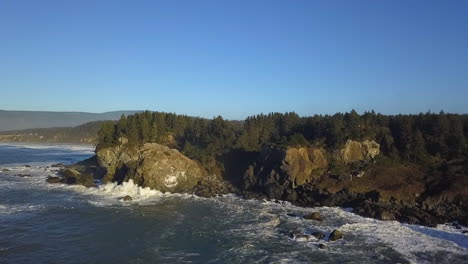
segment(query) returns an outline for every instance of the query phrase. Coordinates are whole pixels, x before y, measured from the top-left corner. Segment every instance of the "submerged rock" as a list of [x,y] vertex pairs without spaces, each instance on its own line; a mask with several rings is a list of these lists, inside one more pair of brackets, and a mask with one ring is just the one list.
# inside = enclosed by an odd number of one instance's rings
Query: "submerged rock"
[[55,163],[57,164],[52,164],[51,167],[54,168],[62,167],[66,166],[62,163]]
[[126,201],[132,201],[132,197],[128,195],[125,196],[121,198],[123,199],[121,200]]
[[318,239],[322,239],[326,236],[325,235],[323,232],[317,231],[315,232],[313,232],[312,235],[313,236],[317,238]]
[[321,243],[322,244],[320,244],[317,246],[321,249],[326,249],[326,245]]
[[336,229],[335,230],[334,229],[330,235],[329,240],[330,241],[335,241],[343,238],[343,236],[342,232]]
[[323,221],[322,216],[321,217],[320,213],[316,212],[313,212],[309,214],[304,216],[304,219],[313,220],[319,221]]
[[301,215],[293,213],[287,213],[287,216],[298,218],[302,217],[301,216]]
[[31,177],[31,174],[15,174],[15,176],[20,177]]

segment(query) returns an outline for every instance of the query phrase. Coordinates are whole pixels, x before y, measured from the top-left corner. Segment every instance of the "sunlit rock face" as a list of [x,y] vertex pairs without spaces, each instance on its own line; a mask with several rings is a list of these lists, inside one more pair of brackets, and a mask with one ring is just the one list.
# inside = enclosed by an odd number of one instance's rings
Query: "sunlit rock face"
[[183,155],[177,150],[155,143],[148,143],[136,146],[124,142],[120,145],[101,149],[96,152],[98,162],[100,166],[106,168],[107,172],[103,179],[104,182],[108,182],[115,181],[120,183],[131,179],[137,184],[144,187],[149,187],[156,190],[174,192],[191,192],[196,185],[201,181],[206,174],[205,170],[196,162]]
[[361,142],[350,140],[348,140],[340,151],[340,157],[343,162],[347,164],[362,161],[368,161],[376,157],[380,152],[380,145],[374,141],[366,140]]
[[364,164],[375,158],[380,152],[380,145],[374,141],[367,140],[360,142],[358,141],[348,140],[342,147],[335,150],[325,150],[324,148],[315,146],[301,147],[292,147],[282,148],[267,146],[263,148],[255,162],[249,166],[244,175],[244,187],[248,190],[253,190],[263,192],[271,198],[282,199],[286,199],[293,189],[299,186],[313,183],[321,179],[323,175],[326,175],[332,161],[342,164],[350,164],[358,162]]
[[264,147],[261,151],[257,159],[247,170],[244,175],[244,185],[246,189],[256,189],[262,191],[267,192],[270,197],[279,199],[282,198],[285,190],[289,190],[301,185],[312,182],[323,174],[328,167],[327,153],[323,148],[315,147],[289,147],[285,149],[273,147]]

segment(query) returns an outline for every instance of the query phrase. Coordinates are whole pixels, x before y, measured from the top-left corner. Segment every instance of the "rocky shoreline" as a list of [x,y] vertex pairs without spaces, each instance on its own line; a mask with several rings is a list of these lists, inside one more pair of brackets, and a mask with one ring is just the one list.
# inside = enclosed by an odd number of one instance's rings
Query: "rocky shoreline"
[[89,187],[95,186],[95,180],[120,183],[132,179],[136,184],[165,192],[190,193],[205,197],[210,197],[222,194],[233,193],[249,199],[283,200],[302,207],[336,206],[353,208],[355,213],[362,216],[429,226],[455,221],[468,226],[468,193],[467,187],[468,161],[462,160],[445,163],[430,169],[413,164],[385,164],[385,158],[380,155],[380,146],[372,141],[359,142],[350,140],[340,149],[328,150],[318,147],[294,147],[282,148],[270,146],[263,148],[259,153],[237,152],[228,154],[218,161],[218,173],[210,172],[196,161],[189,159],[177,150],[155,143],[147,143],[136,146],[130,145],[123,139],[120,145],[97,150],[96,155],[89,159],[72,165],[64,166],[60,171],[60,178],[49,178],[48,183],[80,184]]

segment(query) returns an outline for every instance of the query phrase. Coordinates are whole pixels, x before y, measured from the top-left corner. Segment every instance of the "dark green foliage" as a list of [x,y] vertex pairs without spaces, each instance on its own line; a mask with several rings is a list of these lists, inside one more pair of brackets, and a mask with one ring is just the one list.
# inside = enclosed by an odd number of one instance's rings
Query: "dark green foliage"
[[442,112],[438,114],[429,113],[416,115],[402,115],[390,116],[378,114],[372,111],[360,115],[353,110],[347,114],[338,113],[334,115],[318,115],[307,117],[300,117],[294,112],[282,114],[278,113],[262,114],[249,117],[244,121],[228,121],[219,116],[211,120],[170,113],[152,112],[147,111],[121,118],[117,123],[111,122],[104,122],[99,133],[99,144],[97,148],[118,144],[119,138],[123,136],[127,138],[130,144],[137,144],[151,142],[169,145],[177,148],[190,158],[195,159],[205,164],[213,164],[217,158],[232,150],[237,149],[243,151],[259,151],[264,145],[293,146],[320,145],[329,149],[336,149],[343,145],[348,139],[357,140],[374,140],[380,144],[382,152],[389,158],[420,162],[433,157],[441,159],[451,159],[461,157],[467,154],[468,117],[454,114],[447,114]]

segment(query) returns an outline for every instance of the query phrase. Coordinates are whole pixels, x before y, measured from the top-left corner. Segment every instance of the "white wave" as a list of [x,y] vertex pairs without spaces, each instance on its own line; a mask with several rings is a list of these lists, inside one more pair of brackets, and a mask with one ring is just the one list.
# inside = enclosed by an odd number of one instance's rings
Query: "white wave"
[[[89,202],[91,204],[95,206],[132,205],[133,204],[146,205],[161,201],[164,198],[180,198],[185,199],[192,198],[197,199],[195,195],[163,192],[146,187],[144,188],[134,183],[134,181],[130,179],[130,180],[121,184],[113,183],[102,184],[97,187],[85,188],[87,187],[72,185],[73,186],[61,185],[60,186],[71,189],[84,195],[91,196]],[[126,196],[131,196],[131,201],[124,201],[122,198]]]
[[436,238],[414,230],[414,226],[406,225],[396,222],[384,222],[376,220],[371,221],[363,218],[363,221],[359,223],[346,224],[340,227],[340,230],[344,232],[349,232],[361,237],[370,243],[375,242],[383,242],[413,262],[418,262],[422,261],[414,254],[424,252],[435,252],[440,251],[464,255],[468,254],[467,248],[461,248],[458,244],[448,240]]
[[0,204],[0,215],[4,214],[5,215],[16,214],[14,213],[30,212],[36,211],[46,208],[42,205],[23,204],[15,205],[6,205]]

